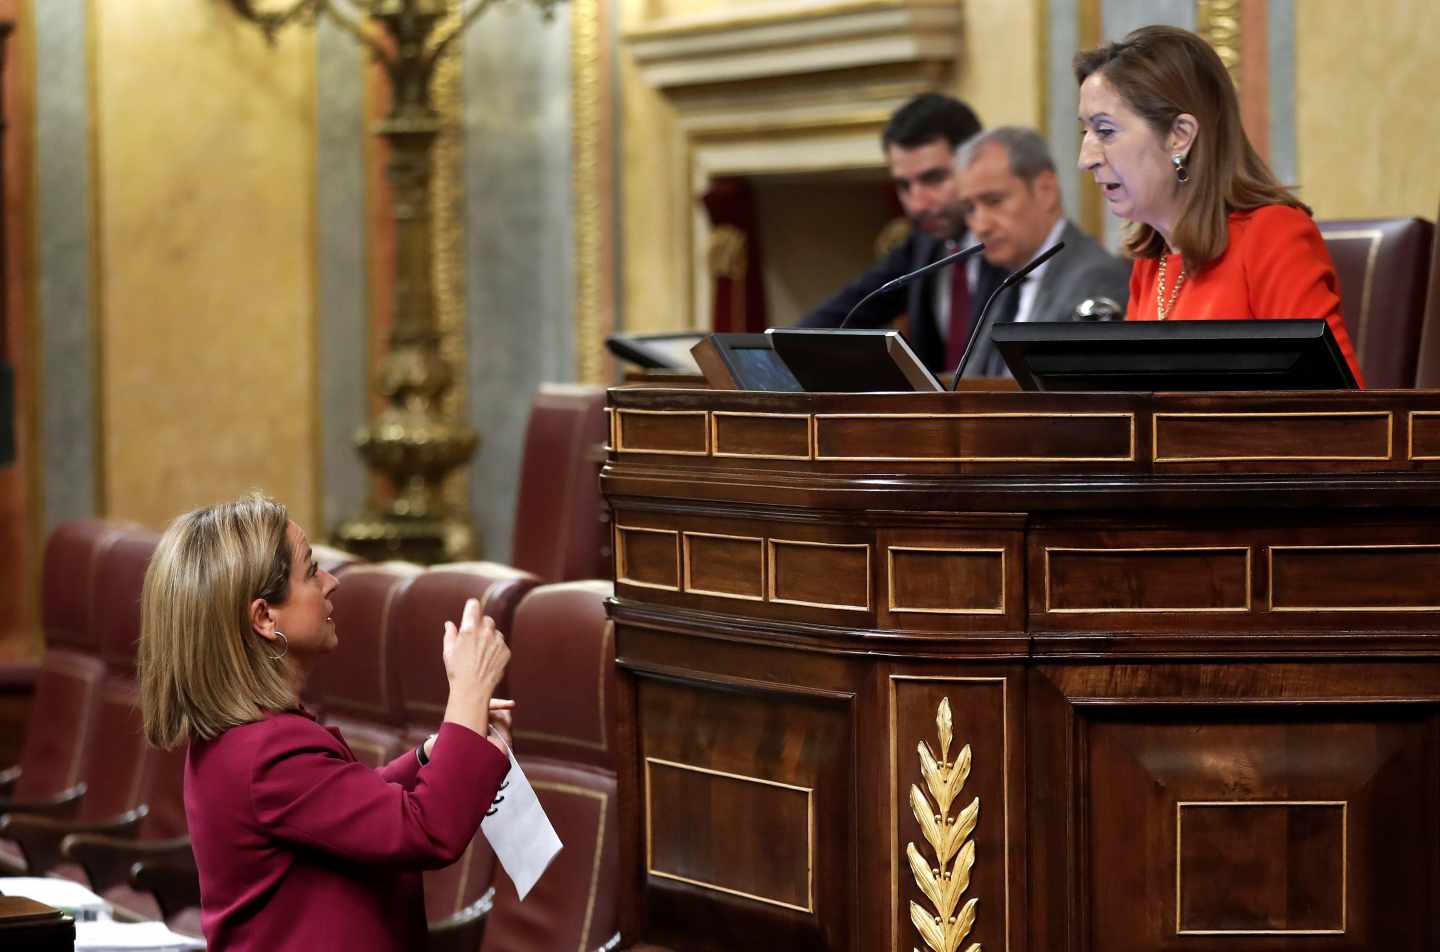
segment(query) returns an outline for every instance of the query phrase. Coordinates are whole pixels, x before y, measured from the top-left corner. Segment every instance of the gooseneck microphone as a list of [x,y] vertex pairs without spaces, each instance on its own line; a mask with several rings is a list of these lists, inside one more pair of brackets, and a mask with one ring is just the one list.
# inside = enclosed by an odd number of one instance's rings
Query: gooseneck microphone
[[935,270],[968,257],[983,250],[983,242],[955,252],[920,268],[889,281],[867,294],[849,310],[836,329],[845,329],[851,318],[867,302],[881,293],[901,287]]
[[1060,251],[1066,244],[1061,240],[1047,249],[1016,271],[1007,276],[989,296],[981,310],[980,315],[972,327],[962,356],[955,370],[950,389],[955,391],[966,369],[976,343],[984,333],[988,333],[986,323],[991,307],[1000,294],[1017,284],[1033,271]]

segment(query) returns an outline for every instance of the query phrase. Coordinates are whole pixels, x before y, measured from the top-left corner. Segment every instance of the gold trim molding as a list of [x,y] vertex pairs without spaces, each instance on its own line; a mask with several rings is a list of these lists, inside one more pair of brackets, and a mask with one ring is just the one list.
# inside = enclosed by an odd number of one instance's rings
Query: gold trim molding
[[[616,558],[616,583],[665,591],[680,592],[683,578],[680,554],[680,530],[637,526],[624,526],[616,524],[615,529],[614,551]],[[639,581],[629,577],[628,552],[624,534],[628,532],[646,533],[672,536],[675,553],[675,570],[677,583],[673,586],[650,582]]]
[[1416,417],[1440,417],[1440,411],[1425,411],[1418,410],[1410,412],[1407,416],[1407,460],[1412,461],[1433,461],[1440,460],[1440,455],[1416,455],[1415,451],[1414,430]]
[[[1033,412],[846,414],[814,413],[815,450],[814,458],[819,461],[880,462],[1030,463],[1093,463],[1136,462],[1136,424],[1134,412],[1112,412]],[[849,456],[821,455],[819,451],[820,427],[824,420],[958,420],[1053,419],[1110,419],[1127,421],[1129,425],[1129,447],[1127,455],[1095,456],[989,456],[967,455],[945,456]]]
[[571,97],[573,165],[572,178],[575,279],[574,322],[576,373],[583,383],[607,383],[604,340],[614,321],[614,296],[612,267],[613,185],[609,180],[610,163],[606,154],[609,147],[608,123],[610,82],[606,68],[609,62],[604,5],[598,0],[571,0]]
[[[814,788],[647,756],[645,762],[644,800],[646,871],[649,875],[789,909],[814,914],[815,822]],[[806,904],[802,906],[782,900],[703,881],[656,869],[654,863],[652,817],[654,813],[651,777],[652,768],[657,765],[665,767],[761,785],[806,794]]]
[[[1044,596],[1045,612],[1051,614],[1100,614],[1121,613],[1126,614],[1181,613],[1247,613],[1253,611],[1253,567],[1251,546],[1178,546],[1095,548],[1055,546],[1046,546],[1044,550]],[[1141,607],[1052,608],[1051,553],[1083,553],[1101,556],[1117,554],[1194,553],[1200,552],[1223,553],[1243,553],[1245,558],[1245,602],[1243,606],[1218,607]]]
[[[1348,915],[1348,800],[1247,800],[1243,801],[1176,801],[1175,923],[1176,934],[1189,936],[1204,935],[1339,935],[1347,932]],[[1182,928],[1181,917],[1182,875],[1181,859],[1182,845],[1182,811],[1184,807],[1223,807],[1236,808],[1277,806],[1339,807],[1341,811],[1341,924],[1339,929],[1235,929],[1189,930]]]
[[[1007,551],[1004,547],[949,547],[927,546],[892,546],[886,547],[887,589],[887,609],[892,613],[976,615],[1004,615],[1006,610],[1006,585]],[[897,605],[895,595],[895,579],[894,556],[896,552],[905,553],[928,553],[998,555],[1000,564],[999,570],[1000,580],[997,606],[992,608],[937,608],[903,607]]]
[[[682,531],[682,550],[683,568],[682,583],[685,593],[749,601],[764,602],[766,590],[765,581],[765,542],[764,537],[690,531]],[[759,571],[758,595],[749,595],[733,592],[697,588],[692,585],[692,574],[693,558],[691,548],[691,539],[714,539],[755,544],[758,550],[756,559]]]
[[1197,32],[1214,48],[1230,74],[1237,90],[1241,82],[1240,0],[1196,0]]
[[1275,573],[1274,564],[1276,552],[1324,551],[1350,550],[1356,552],[1366,552],[1425,549],[1440,552],[1440,544],[1424,543],[1408,544],[1341,544],[1273,545],[1267,547],[1267,559],[1269,586],[1267,593],[1267,610],[1274,613],[1297,612],[1374,612],[1378,613],[1415,612],[1440,612],[1440,604],[1426,605],[1356,606],[1275,605]]
[[[771,603],[849,611],[869,611],[872,606],[871,591],[872,583],[871,546],[867,543],[830,543],[801,540],[768,538],[766,551],[767,599]],[[865,581],[864,604],[846,603],[830,603],[782,598],[776,595],[776,546],[805,546],[835,549],[863,549],[865,557]]]
[[[971,897],[961,907],[960,900],[969,887],[976,851],[973,837],[981,805],[978,796],[955,817],[950,816],[951,807],[970,776],[972,757],[971,747],[966,743],[952,763],[948,756],[953,737],[952,713],[948,697],[943,697],[937,709],[936,724],[941,753],[938,759],[923,738],[917,747],[925,789],[912,783],[908,803],[937,864],[933,867],[912,841],[907,843],[905,852],[914,881],[934,909],[929,909],[912,900],[909,905],[911,921],[928,947],[935,952],[955,952],[974,927],[979,897]],[[980,952],[980,944],[974,943],[967,952]]]
[[[1152,450],[1154,463],[1260,462],[1265,461],[1298,462],[1323,462],[1342,461],[1387,462],[1393,457],[1394,443],[1394,415],[1392,411],[1370,411],[1229,412],[1157,412],[1152,415]],[[1205,419],[1219,421],[1265,418],[1274,419],[1309,418],[1358,418],[1359,416],[1386,420],[1386,447],[1383,455],[1280,455],[1273,454],[1246,456],[1167,456],[1160,453],[1160,423],[1162,419]]]

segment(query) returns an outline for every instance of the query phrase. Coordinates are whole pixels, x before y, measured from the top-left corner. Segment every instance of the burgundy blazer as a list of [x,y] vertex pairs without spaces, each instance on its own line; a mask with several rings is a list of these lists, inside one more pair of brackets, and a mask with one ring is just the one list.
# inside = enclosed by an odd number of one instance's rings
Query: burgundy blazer
[[187,757],[184,795],[187,820],[200,879],[203,931],[212,952],[334,949],[423,950],[427,932],[420,870],[446,866],[463,855],[508,770],[508,759],[480,735],[453,722],[442,724],[429,764],[422,768],[413,750],[375,771],[359,763],[337,730],[320,725],[305,711],[268,714],[263,720],[231,728],[213,740],[192,742]]

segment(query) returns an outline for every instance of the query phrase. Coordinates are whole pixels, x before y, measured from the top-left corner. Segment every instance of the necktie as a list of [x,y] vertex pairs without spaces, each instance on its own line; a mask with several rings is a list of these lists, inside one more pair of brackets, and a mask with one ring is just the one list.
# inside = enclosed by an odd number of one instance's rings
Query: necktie
[[963,260],[951,265],[950,308],[948,334],[946,345],[945,370],[950,370],[957,364],[963,354],[971,322],[972,303],[965,264]]

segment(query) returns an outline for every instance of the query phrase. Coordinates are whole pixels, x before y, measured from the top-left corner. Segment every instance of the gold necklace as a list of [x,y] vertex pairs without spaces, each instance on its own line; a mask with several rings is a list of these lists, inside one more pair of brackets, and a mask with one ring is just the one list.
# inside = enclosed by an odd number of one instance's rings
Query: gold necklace
[[1156,306],[1159,320],[1164,321],[1174,305],[1186,277],[1186,273],[1183,266],[1167,301],[1166,292],[1167,256],[1163,254],[1159,261],[1158,269]]

